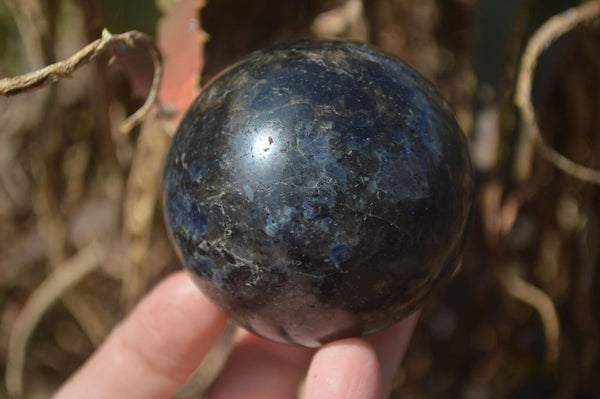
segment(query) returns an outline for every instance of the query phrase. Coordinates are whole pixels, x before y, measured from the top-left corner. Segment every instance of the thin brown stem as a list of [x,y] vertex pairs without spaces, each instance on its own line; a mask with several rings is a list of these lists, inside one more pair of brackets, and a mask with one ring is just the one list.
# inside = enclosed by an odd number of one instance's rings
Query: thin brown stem
[[55,270],[32,294],[16,321],[10,335],[5,378],[6,386],[10,396],[19,397],[23,392],[23,373],[27,345],[37,324],[50,306],[70,289],[99,266],[105,256],[105,249],[99,243],[92,243]]
[[549,46],[552,42],[581,24],[594,20],[600,16],[600,1],[593,0],[554,16],[544,23],[534,34],[530,39],[522,56],[516,86],[515,103],[519,110],[522,121],[522,140],[519,147],[520,154],[517,164],[517,174],[523,179],[528,173],[530,163],[531,146],[536,144],[540,151],[541,155],[562,171],[583,181],[600,185],[600,170],[589,168],[574,162],[558,152],[546,143],[540,132],[535,116],[535,112],[531,100],[531,94],[534,71],[540,56]]
[[145,117],[156,100],[162,74],[161,55],[153,40],[145,34],[137,31],[131,31],[120,34],[112,34],[104,29],[102,37],[89,44],[67,59],[55,63],[35,71],[11,78],[0,79],[0,96],[11,96],[43,87],[56,82],[63,78],[70,78],[77,69],[90,62],[106,51],[121,43],[133,47],[137,44],[143,44],[150,49],[154,66],[154,75],[151,89],[144,105],[124,121],[120,129],[122,133],[127,133]]
[[509,295],[527,304],[538,312],[543,328],[546,344],[545,359],[547,364],[551,365],[556,363],[560,353],[560,323],[556,308],[552,300],[546,293],[525,280],[518,275],[517,271],[510,267],[505,267],[500,276],[500,280]]

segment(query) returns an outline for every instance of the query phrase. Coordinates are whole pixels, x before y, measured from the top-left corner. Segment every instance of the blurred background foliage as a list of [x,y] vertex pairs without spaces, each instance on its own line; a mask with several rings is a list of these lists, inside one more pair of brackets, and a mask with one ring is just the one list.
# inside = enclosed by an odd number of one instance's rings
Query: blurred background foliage
[[[338,37],[371,42],[404,59],[436,84],[451,105],[465,133],[470,137],[478,184],[474,222],[460,274],[426,305],[404,362],[396,377],[393,398],[599,398],[600,390],[600,189],[561,172],[527,146],[513,100],[518,62],[529,37],[548,18],[580,3],[572,0],[220,0],[179,0],[192,5],[172,23],[205,30],[191,53],[199,67],[189,73],[187,94],[163,95],[156,115],[128,135],[119,133],[119,123],[141,105],[147,96],[153,71],[147,49],[115,48],[116,63],[108,53],[56,85],[11,98],[0,98],[0,369],[10,384],[21,384],[26,398],[48,397],[90,354],[139,297],[159,279],[180,267],[165,234],[159,200],[160,173],[140,173],[161,161],[176,119],[168,121],[179,98],[185,104],[198,85],[248,52],[282,39],[303,36]],[[137,29],[165,41],[174,24],[158,29],[162,17],[177,9],[178,0],[2,0],[0,4],[0,77],[15,76],[65,58],[100,36],[103,27],[117,33]],[[577,28],[560,38],[540,57],[533,84],[533,99],[540,130],[549,144],[578,164],[600,168],[600,32],[598,21]],[[205,389],[227,352],[225,340],[181,397],[190,397]],[[72,282],[61,288],[51,284],[54,275]],[[0,386],[0,397],[8,397],[7,387]],[[174,49],[175,58],[185,51]]]

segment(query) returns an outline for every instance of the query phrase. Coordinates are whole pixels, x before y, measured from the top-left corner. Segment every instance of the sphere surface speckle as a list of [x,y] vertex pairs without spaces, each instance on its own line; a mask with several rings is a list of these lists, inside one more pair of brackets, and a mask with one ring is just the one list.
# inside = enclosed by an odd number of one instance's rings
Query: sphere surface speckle
[[449,109],[431,84],[403,62],[365,44],[337,41],[296,40],[253,53],[218,76],[200,94],[181,123],[167,158],[164,177],[164,196],[167,225],[181,259],[200,288],[224,311],[245,328],[272,340],[314,347],[335,339],[372,333],[394,324],[418,306],[442,282],[448,279],[459,263],[472,204],[473,178],[466,140]]

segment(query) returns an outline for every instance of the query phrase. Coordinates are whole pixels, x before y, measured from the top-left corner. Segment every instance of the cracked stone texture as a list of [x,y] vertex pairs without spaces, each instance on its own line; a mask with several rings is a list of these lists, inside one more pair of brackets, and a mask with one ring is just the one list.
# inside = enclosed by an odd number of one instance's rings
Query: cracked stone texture
[[466,141],[449,108],[429,82],[399,60],[363,44],[334,41],[300,40],[281,44],[253,53],[212,80],[193,104],[175,136],[166,163],[164,182],[165,217],[181,259],[201,289],[224,311],[249,330],[272,340],[314,347],[338,338],[374,333],[400,320],[415,308],[458,267],[472,203],[473,179]]

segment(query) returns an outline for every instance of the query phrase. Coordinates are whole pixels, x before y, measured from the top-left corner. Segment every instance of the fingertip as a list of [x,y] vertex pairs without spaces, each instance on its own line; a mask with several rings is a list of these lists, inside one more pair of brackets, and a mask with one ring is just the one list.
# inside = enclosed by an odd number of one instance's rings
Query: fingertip
[[376,352],[370,344],[361,338],[350,338],[333,342],[324,346],[315,354],[308,371],[305,390],[305,399],[328,398],[334,399],[339,398],[356,398],[373,399],[381,397],[381,371]]

